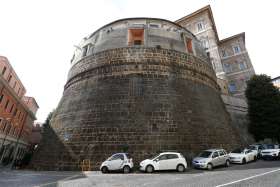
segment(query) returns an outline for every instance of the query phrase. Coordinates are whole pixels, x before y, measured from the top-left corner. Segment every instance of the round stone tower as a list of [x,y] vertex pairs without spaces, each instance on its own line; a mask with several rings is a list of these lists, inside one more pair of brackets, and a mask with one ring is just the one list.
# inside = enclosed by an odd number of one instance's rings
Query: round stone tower
[[134,159],[135,163],[161,151],[173,150],[181,152],[186,155],[191,152],[195,153],[206,148],[223,148],[228,149],[239,144],[240,139],[230,123],[230,118],[221,99],[219,88],[216,82],[216,77],[208,58],[201,44],[192,33],[180,26],[167,20],[150,18],[132,18],[119,20],[104,26],[89,36],[84,38],[77,48],[71,61],[72,64],[64,90],[63,96],[51,120],[51,125],[45,134],[43,141],[32,162],[34,167],[45,169],[79,170],[83,161],[88,159],[92,170],[99,167],[101,162],[113,153],[126,151],[130,153]]

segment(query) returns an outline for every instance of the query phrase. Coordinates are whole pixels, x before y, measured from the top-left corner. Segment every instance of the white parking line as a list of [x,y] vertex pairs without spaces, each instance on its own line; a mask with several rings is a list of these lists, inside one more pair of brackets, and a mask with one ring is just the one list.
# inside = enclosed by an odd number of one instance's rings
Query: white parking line
[[256,175],[242,179],[238,180],[223,184],[215,186],[217,187],[221,187],[237,183],[248,180],[262,176],[272,173],[279,171],[280,171],[280,169],[275,169],[277,170],[274,170],[267,172]]

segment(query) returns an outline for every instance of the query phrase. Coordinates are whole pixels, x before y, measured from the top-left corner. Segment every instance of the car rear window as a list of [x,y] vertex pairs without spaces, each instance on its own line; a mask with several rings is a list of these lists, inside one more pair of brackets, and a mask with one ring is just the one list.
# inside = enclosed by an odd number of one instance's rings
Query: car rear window
[[132,158],[130,154],[126,153],[126,155],[127,159],[131,159]]

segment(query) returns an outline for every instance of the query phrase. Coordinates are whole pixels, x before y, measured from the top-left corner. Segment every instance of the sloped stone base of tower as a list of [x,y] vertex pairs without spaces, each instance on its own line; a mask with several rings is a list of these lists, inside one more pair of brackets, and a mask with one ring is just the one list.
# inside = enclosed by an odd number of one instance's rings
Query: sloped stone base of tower
[[[223,148],[227,150],[237,147],[242,143],[239,135],[231,124],[229,115],[226,110],[216,83],[214,72],[209,65],[192,56],[171,50],[149,48],[141,49],[122,48],[99,53],[83,59],[71,69],[68,82],[65,87],[63,96],[51,121],[51,125],[32,161],[32,168],[51,170],[80,170],[82,161],[86,159],[90,160],[91,169],[98,169],[102,161],[112,154],[126,149],[132,156],[136,165],[142,160],[162,151],[177,151],[186,155],[210,148]],[[114,60],[110,58],[115,56]]]

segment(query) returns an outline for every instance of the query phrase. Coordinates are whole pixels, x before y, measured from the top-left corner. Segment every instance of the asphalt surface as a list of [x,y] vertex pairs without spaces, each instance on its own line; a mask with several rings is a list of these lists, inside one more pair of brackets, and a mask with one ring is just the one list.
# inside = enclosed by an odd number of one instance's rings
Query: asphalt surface
[[264,161],[260,160],[260,161],[249,163],[245,165],[232,165],[228,168],[216,168],[212,171],[189,169],[183,173],[172,172],[168,171],[149,174],[139,172],[135,172],[130,174],[113,173],[107,174],[103,174],[98,171],[82,172],[73,172],[39,171],[12,170],[14,171],[6,170],[0,170],[0,187],[27,187],[31,186],[54,187],[80,187],[95,186],[106,187],[110,186],[117,187],[136,187],[134,186],[149,187],[157,186],[164,187],[186,187],[190,186],[221,187],[225,186],[230,187],[250,186],[255,187],[280,187],[280,161]]

